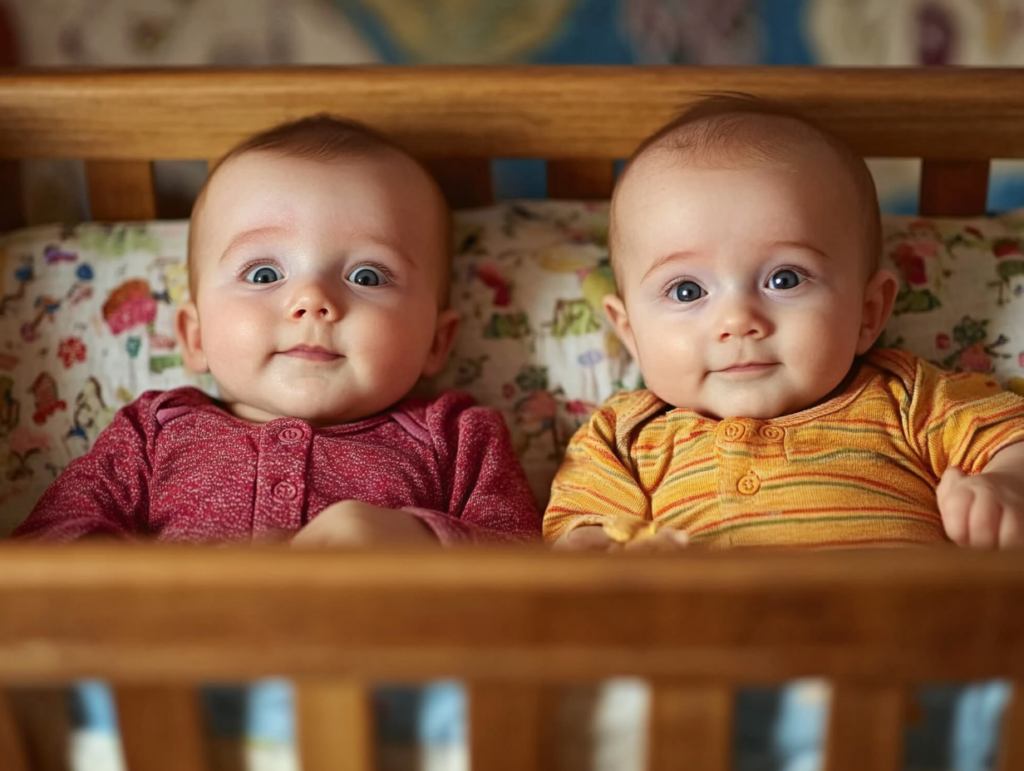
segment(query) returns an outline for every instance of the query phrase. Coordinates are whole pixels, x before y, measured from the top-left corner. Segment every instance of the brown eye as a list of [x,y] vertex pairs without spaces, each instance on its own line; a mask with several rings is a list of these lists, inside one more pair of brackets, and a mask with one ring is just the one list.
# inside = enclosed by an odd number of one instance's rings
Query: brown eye
[[693,281],[683,281],[672,289],[671,296],[679,302],[684,303],[694,302],[704,296],[706,292],[700,285]]

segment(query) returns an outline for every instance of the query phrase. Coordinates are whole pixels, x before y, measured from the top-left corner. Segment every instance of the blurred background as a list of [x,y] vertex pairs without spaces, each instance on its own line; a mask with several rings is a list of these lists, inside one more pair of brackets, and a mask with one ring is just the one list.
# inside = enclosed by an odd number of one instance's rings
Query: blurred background
[[[226,66],[371,63],[534,63],[744,65],[940,65],[1017,66],[1024,63],[1024,0],[3,0],[0,4],[0,55],[3,63],[36,66],[166,66],[189,65]],[[885,211],[893,213],[912,211],[916,204],[917,165],[910,162],[873,163]],[[37,221],[76,219],[74,196],[57,190],[67,171],[37,169],[30,194]],[[990,202],[996,210],[1024,206],[1024,172],[1017,165],[999,164],[993,174]],[[543,188],[527,164],[516,164],[496,173],[500,198],[533,197]],[[158,168],[158,186],[180,196],[183,217],[192,191],[204,173],[201,165]]]

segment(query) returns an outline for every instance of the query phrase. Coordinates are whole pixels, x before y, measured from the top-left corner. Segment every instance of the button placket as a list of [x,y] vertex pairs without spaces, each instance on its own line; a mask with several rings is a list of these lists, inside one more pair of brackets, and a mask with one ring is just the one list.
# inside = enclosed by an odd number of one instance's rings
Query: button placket
[[312,431],[309,426],[299,421],[291,421],[285,425],[275,425],[276,421],[264,426],[260,435],[256,491],[254,503],[253,532],[272,530],[294,531],[301,527],[306,491],[305,478],[312,441]]

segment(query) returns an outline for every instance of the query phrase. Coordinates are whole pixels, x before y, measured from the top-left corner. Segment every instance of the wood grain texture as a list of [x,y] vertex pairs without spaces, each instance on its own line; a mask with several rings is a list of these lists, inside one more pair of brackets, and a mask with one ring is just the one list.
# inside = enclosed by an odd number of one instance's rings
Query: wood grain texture
[[554,199],[601,200],[608,199],[611,195],[614,183],[614,171],[613,162],[606,160],[570,160],[566,161],[548,161],[547,166],[547,196]]
[[85,170],[91,216],[92,220],[100,222],[153,220],[156,216],[156,201],[153,180],[152,164],[147,161],[92,160],[85,163]]
[[24,737],[8,693],[0,688],[0,767],[8,771],[30,771],[28,753]]
[[824,771],[900,771],[903,767],[903,743],[907,714],[906,689],[900,685],[857,682],[843,682],[833,686],[829,715],[829,724],[825,747]]
[[485,769],[489,771],[521,771],[528,769],[539,771],[554,771],[558,768],[557,705],[557,690],[537,685],[484,682],[473,682],[468,687],[469,706],[468,725],[470,769]]
[[282,548],[212,549],[186,547],[4,544],[0,546],[0,682],[95,676],[124,681],[243,679],[272,672],[287,676],[417,679],[444,675],[477,679],[572,681],[619,675],[720,678],[736,681],[772,681],[804,675],[906,679],[959,679],[1024,676],[1024,563],[1015,552],[983,553],[957,549],[829,553],[692,553],[685,562],[669,557],[552,554],[542,550],[484,550],[440,552],[297,552]]
[[654,682],[652,690],[648,770],[653,771],[729,771],[732,767],[733,723],[734,692],[726,685],[701,683],[686,685],[667,682]]
[[1003,718],[1002,735],[998,757],[997,767],[998,771],[1024,771],[1024,680],[1018,679],[1013,685],[1013,692],[1011,701]]
[[223,152],[245,136],[281,121],[324,110],[343,113],[389,132],[418,155],[429,157],[614,159],[627,157],[639,142],[704,93],[729,89],[786,101],[839,135],[864,156],[931,157],[953,160],[1024,156],[1024,84],[1016,70],[936,68],[919,69],[608,67],[402,67],[370,67],[94,72],[10,71],[0,75],[0,158],[49,157],[138,160],[211,158]]
[[71,728],[68,690],[64,687],[50,687],[32,685],[27,687],[12,688],[7,691],[10,706],[22,740],[22,745],[29,770],[34,771],[70,771],[69,745]]
[[204,771],[209,768],[204,725],[198,694],[194,687],[179,685],[130,685],[117,687],[114,691],[122,749],[128,771],[178,771],[185,769]]
[[986,209],[990,164],[986,161],[956,161],[929,159],[925,158],[922,163],[919,211],[922,216],[959,217],[984,215]]
[[300,766],[303,771],[371,771],[376,767],[374,753],[374,730],[371,699],[368,689],[359,683],[333,681],[323,682],[305,681],[296,685],[296,712],[297,740]]

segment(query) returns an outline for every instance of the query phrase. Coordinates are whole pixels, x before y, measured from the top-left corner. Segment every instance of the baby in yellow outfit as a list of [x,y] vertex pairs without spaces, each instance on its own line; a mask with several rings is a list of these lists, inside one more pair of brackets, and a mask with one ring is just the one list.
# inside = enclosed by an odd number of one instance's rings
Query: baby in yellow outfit
[[988,548],[1024,545],[1024,398],[1003,391],[986,375],[945,373],[908,353],[872,348],[890,314],[898,288],[894,275],[878,266],[881,251],[880,218],[874,184],[863,160],[837,138],[784,109],[745,97],[715,97],[701,103],[648,139],[631,159],[612,196],[610,246],[619,293],[605,298],[606,314],[642,370],[647,390],[618,394],[601,407],[573,439],[554,484],[544,523],[545,538],[567,549],[616,549],[635,544],[651,548],[767,546],[846,547],[950,542]]

